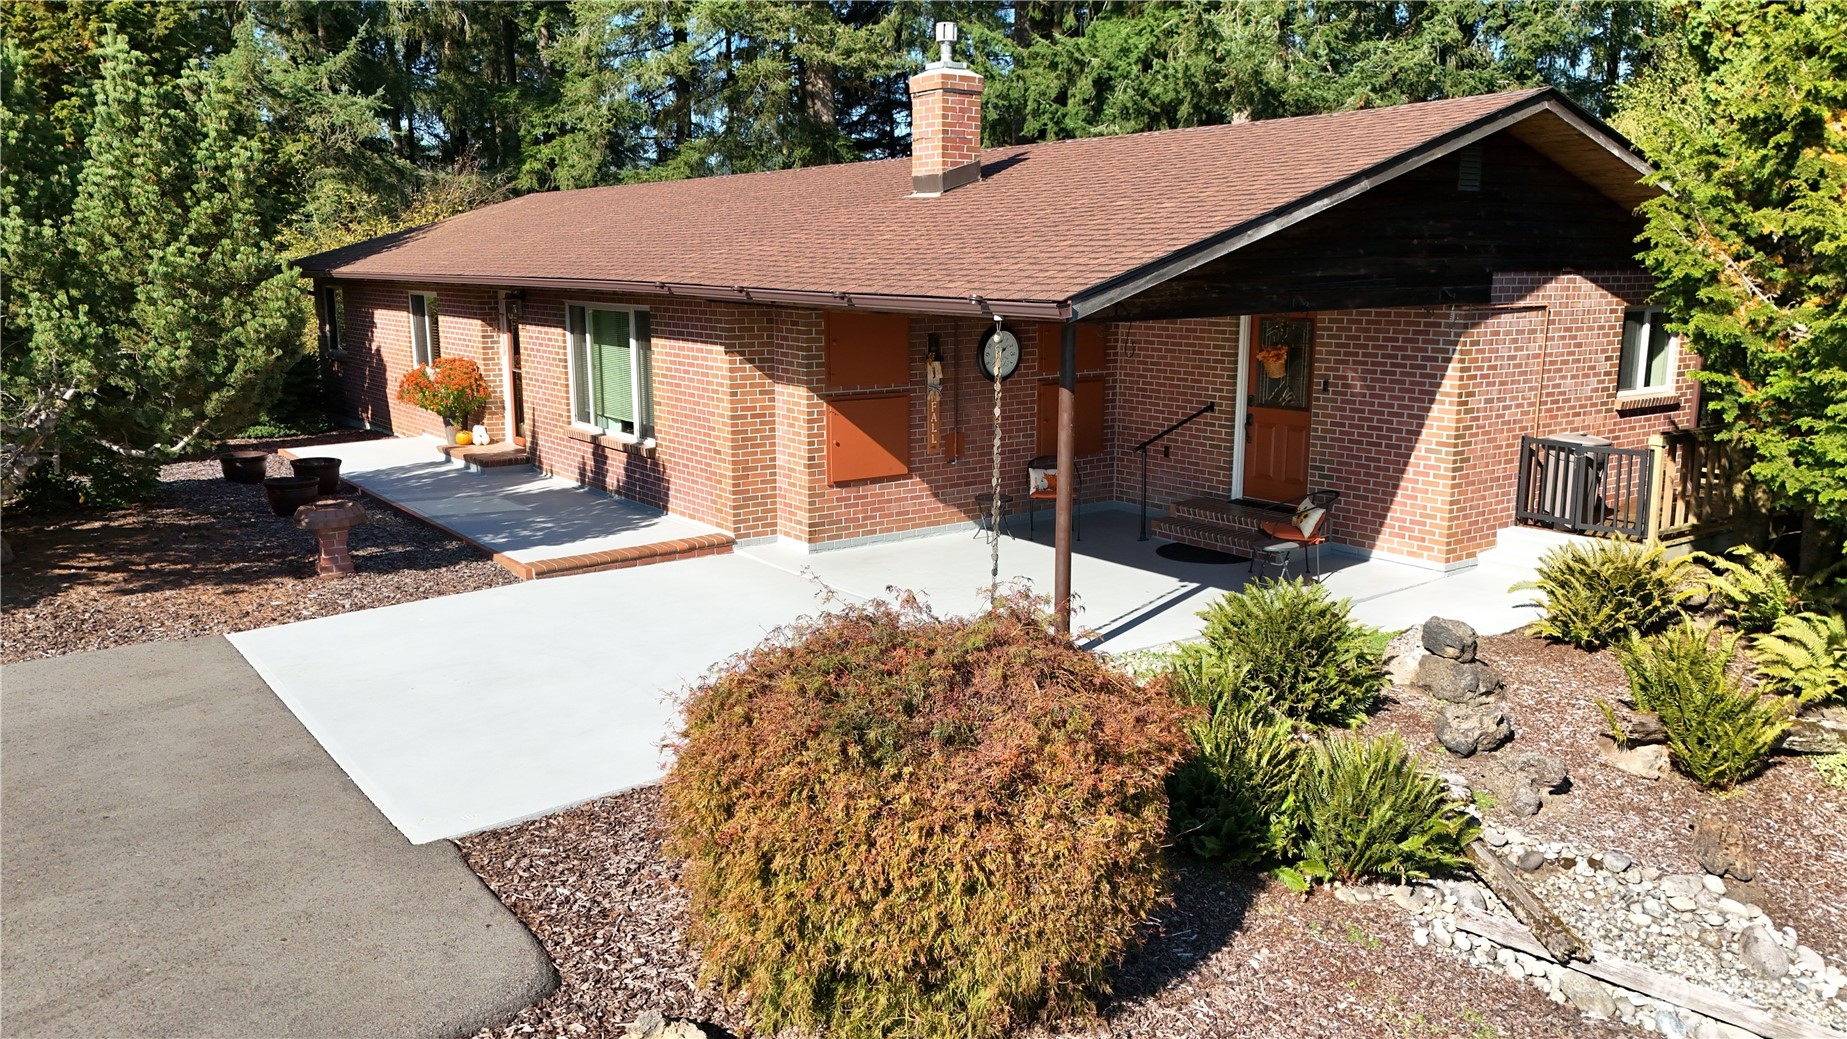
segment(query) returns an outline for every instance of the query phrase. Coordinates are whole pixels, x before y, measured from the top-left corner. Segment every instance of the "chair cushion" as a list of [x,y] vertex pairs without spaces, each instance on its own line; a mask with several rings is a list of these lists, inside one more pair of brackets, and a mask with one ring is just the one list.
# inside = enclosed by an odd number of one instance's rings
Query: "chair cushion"
[[1264,534],[1282,541],[1303,542],[1309,539],[1290,521],[1267,521],[1260,524],[1260,529]]
[[1030,493],[1035,496],[1043,494],[1056,494],[1057,475],[1055,470],[1032,468],[1029,470],[1030,486]]

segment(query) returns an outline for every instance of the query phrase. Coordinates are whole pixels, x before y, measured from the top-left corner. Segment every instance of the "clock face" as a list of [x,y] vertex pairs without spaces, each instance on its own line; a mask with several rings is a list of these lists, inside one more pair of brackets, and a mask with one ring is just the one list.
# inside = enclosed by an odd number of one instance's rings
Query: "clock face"
[[990,330],[984,337],[978,350],[978,360],[983,375],[992,381],[1011,377],[1017,369],[1020,361],[1020,345],[1016,336],[1003,328],[996,327]]

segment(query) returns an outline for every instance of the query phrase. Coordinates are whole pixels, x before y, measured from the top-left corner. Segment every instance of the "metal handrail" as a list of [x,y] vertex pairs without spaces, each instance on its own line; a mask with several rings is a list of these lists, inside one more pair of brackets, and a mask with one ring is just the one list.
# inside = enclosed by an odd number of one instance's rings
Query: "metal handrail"
[[1163,439],[1204,415],[1216,411],[1216,401],[1211,401],[1189,415],[1177,421],[1131,449],[1141,455],[1140,469],[1141,487],[1140,510],[1140,534],[1137,540],[1144,541],[1149,540],[1147,511],[1148,499],[1148,448]]

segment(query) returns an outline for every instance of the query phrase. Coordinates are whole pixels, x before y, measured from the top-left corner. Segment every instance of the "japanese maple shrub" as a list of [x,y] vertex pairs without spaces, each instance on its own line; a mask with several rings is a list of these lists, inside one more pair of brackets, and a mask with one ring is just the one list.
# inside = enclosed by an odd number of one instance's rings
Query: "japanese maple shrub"
[[491,398],[491,390],[475,361],[467,358],[453,357],[438,357],[430,365],[413,367],[400,380],[398,400],[435,413],[451,426],[466,427],[471,417],[486,407]]
[[1035,603],[1015,598],[974,619],[941,620],[911,600],[856,606],[788,627],[715,673],[688,698],[677,761],[665,784],[668,850],[680,859],[707,979],[748,998],[755,1028],[768,1033],[791,1028],[837,1036],[997,1036],[1027,1021],[1082,1013],[1163,892],[1164,778],[1183,754],[1185,710],[1158,681],[1143,688],[1049,630]]

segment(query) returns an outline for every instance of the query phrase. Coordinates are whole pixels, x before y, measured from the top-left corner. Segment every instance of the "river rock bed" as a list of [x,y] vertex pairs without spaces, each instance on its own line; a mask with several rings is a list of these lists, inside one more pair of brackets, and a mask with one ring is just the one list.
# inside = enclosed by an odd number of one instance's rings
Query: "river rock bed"
[[[1490,830],[1488,840],[1536,894],[1588,944],[1599,959],[1621,961],[1672,975],[1768,1010],[1777,1010],[1835,1030],[1847,1030],[1847,973],[1801,941],[1793,928],[1776,926],[1759,906],[1731,895],[1755,896],[1750,887],[1709,875],[1665,874],[1618,851],[1535,841],[1515,830]],[[1587,1016],[1619,1020],[1651,1032],[1690,1039],[1742,1039],[1756,1034],[1655,998],[1615,986],[1457,928],[1456,915],[1462,908],[1511,919],[1512,915],[1489,891],[1470,881],[1438,880],[1407,887],[1344,888],[1336,895],[1351,902],[1386,897],[1411,913],[1413,943],[1442,949],[1478,967],[1530,983],[1555,1002],[1571,1005]]]

